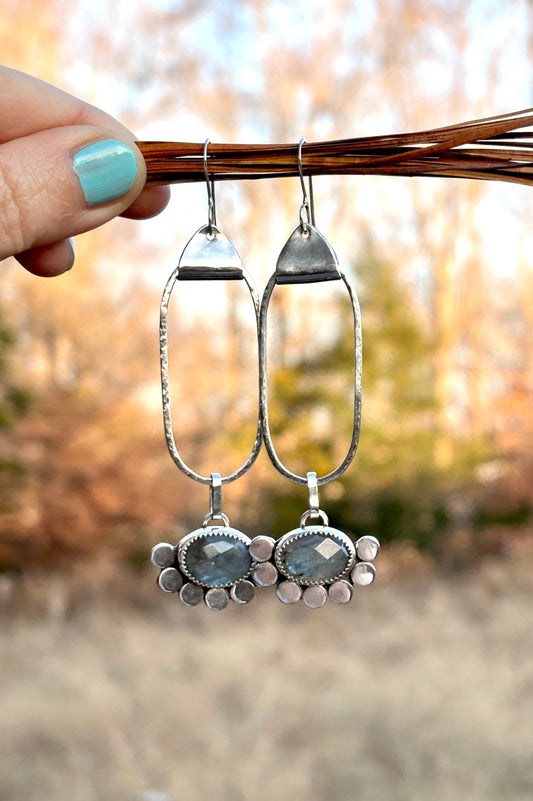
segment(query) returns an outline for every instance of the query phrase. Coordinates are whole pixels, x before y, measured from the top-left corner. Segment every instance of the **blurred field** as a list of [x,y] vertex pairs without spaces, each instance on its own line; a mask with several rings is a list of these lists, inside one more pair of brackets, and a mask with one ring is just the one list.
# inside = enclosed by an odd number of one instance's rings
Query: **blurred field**
[[[361,296],[364,349],[363,430],[355,468],[321,495],[333,524],[355,536],[372,531],[387,543],[376,585],[361,591],[347,608],[283,608],[267,590],[249,606],[214,614],[203,608],[187,610],[155,588],[153,571],[135,580],[114,573],[116,567],[142,570],[152,543],[196,528],[206,511],[206,489],[178,475],[165,449],[160,410],[158,323],[159,295],[188,238],[207,217],[205,187],[174,187],[172,204],[162,218],[140,223],[122,219],[76,238],[76,268],[58,281],[42,281],[5,262],[0,321],[0,801],[533,801],[533,461],[533,294],[531,190],[502,183],[325,175],[316,180],[317,217]],[[3,0],[0,40],[3,63],[42,77],[116,115],[143,139],[228,142],[322,140],[426,129],[533,105],[533,3],[448,3],[441,0],[378,2],[198,2]],[[191,284],[176,294],[170,345],[176,437],[187,461],[202,472],[234,470],[254,438],[256,376],[255,321],[245,289],[213,297]],[[326,473],[344,455],[352,419],[352,347],[351,316],[327,290],[327,283],[280,293],[269,323],[273,433],[287,464]],[[217,201],[222,223],[262,289],[299,212],[300,188],[297,180],[219,182]],[[291,494],[263,453],[251,473],[225,491],[224,509],[248,534],[287,532],[303,512],[301,487]]]
[[0,798],[4,801],[224,801],[286,799],[293,801],[407,801],[467,799],[471,801],[525,801],[533,798],[533,678],[531,557],[487,564],[478,572],[438,578],[424,577],[381,582],[358,593],[355,602],[344,609],[330,605],[319,611],[282,607],[267,590],[250,606],[213,614],[202,608],[189,610],[153,590],[152,575],[141,580],[134,606],[107,594],[99,601],[82,595],[73,604],[62,584],[34,585],[34,599],[40,599],[39,612],[9,613],[9,598],[1,642],[0,731]]

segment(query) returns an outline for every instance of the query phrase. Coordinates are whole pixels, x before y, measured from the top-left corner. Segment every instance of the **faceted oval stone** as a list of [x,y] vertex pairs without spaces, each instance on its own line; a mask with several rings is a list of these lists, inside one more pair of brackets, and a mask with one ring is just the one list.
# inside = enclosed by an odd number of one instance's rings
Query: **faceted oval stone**
[[281,538],[276,548],[275,557],[276,566],[283,575],[304,585],[328,584],[345,575],[351,567],[355,559],[355,548],[349,537],[339,530],[326,526],[310,526],[293,530]]
[[250,539],[243,533],[230,527],[208,526],[197,530],[186,536],[178,545],[178,558],[180,567],[183,572],[191,581],[206,587],[228,587],[237,582],[248,577],[252,570],[253,561],[249,551]]

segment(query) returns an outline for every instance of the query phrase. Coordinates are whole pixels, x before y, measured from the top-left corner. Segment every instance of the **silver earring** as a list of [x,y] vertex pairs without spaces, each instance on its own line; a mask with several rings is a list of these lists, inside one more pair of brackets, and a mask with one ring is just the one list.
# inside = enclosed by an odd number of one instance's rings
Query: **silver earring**
[[204,163],[208,200],[208,223],[196,231],[183,250],[178,265],[169,277],[162,296],[160,311],[160,358],[164,427],[167,445],[171,456],[178,468],[190,478],[210,487],[210,509],[200,528],[183,537],[177,545],[163,542],[153,547],[151,559],[153,564],[161,570],[158,580],[159,585],[164,591],[178,593],[184,605],[193,606],[204,600],[208,607],[214,610],[224,609],[231,600],[240,604],[248,603],[254,596],[254,585],[249,579],[257,564],[250,551],[251,540],[242,532],[230,526],[228,517],[222,511],[222,486],[239,478],[249,470],[258,455],[262,440],[262,430],[259,414],[255,440],[252,450],[244,464],[232,473],[224,476],[214,472],[209,476],[203,476],[187,465],[179,453],[173,434],[168,362],[168,337],[167,320],[169,300],[176,282],[182,280],[245,280],[253,302],[257,324],[259,316],[259,298],[251,277],[243,267],[240,257],[232,244],[217,226],[213,180],[209,175],[207,163],[208,138],[204,146]]
[[[318,487],[339,477],[352,462],[359,442],[361,413],[362,347],[360,310],[357,297],[340,266],[333,248],[315,226],[311,176],[309,176],[309,196],[306,190],[302,166],[303,138],[298,147],[298,165],[303,197],[300,209],[300,221],[281,251],[274,273],[268,282],[261,303],[259,333],[260,406],[264,442],[272,464],[284,476],[294,482],[308,487],[309,507],[301,517],[299,527],[284,534],[276,544],[271,538],[259,537],[252,541],[250,549],[259,564],[253,574],[254,581],[265,586],[277,584],[277,596],[286,605],[302,600],[311,608],[323,607],[329,597],[334,602],[344,604],[351,599],[354,585],[370,584],[374,580],[375,569],[372,563],[379,550],[378,540],[372,536],[363,536],[355,544],[343,531],[330,527],[327,515],[319,506]],[[354,408],[352,432],[349,448],[343,461],[328,474],[319,477],[311,470],[304,476],[294,473],[281,462],[275,449],[270,432],[268,414],[267,361],[267,315],[272,291],[277,284],[329,281],[342,279],[350,297],[353,314],[355,355],[354,372]]]

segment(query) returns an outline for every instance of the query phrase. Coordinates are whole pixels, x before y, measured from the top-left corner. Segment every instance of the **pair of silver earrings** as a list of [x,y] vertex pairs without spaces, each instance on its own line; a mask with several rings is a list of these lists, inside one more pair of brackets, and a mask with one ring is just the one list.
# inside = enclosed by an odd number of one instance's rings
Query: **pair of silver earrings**
[[[204,146],[204,164],[208,197],[208,222],[195,233],[184,248],[177,267],[170,276],[163,292],[160,313],[160,357],[164,428],[168,449],[175,464],[189,477],[210,487],[210,509],[201,526],[182,538],[178,544],[160,543],[152,549],[152,563],[160,570],[158,585],[166,592],[177,593],[185,605],[194,606],[204,601],[211,610],[222,610],[231,601],[243,605],[252,600],[256,587],[276,587],[277,596],[286,605],[302,600],[310,608],[322,607],[329,598],[340,605],[349,602],[355,585],[369,585],[376,577],[373,562],[379,551],[378,539],[368,534],[354,542],[342,531],[329,526],[328,516],[319,506],[318,487],[337,478],[347,469],[356,452],[360,433],[362,357],[361,318],[357,296],[341,269],[335,251],[315,226],[311,176],[307,194],[302,167],[303,138],[298,146],[298,167],[303,196],[297,225],[279,255],[275,271],[267,283],[261,302],[252,280],[233,245],[217,226],[213,180],[208,171],[208,139]],[[258,335],[259,373],[259,415],[254,445],[245,463],[232,473],[224,476],[214,472],[207,477],[198,473],[185,463],[177,448],[173,434],[168,363],[168,305],[176,280],[245,280],[254,305]],[[277,284],[322,282],[342,279],[349,295],[353,313],[354,341],[354,408],[351,440],[345,458],[333,471],[320,477],[311,471],[304,476],[294,473],[283,464],[275,450],[269,427],[267,373],[267,315],[272,292]],[[252,539],[241,531],[232,527],[222,509],[222,486],[236,480],[250,470],[264,442],[273,466],[285,477],[308,488],[309,504],[301,517],[299,526],[285,534],[277,542],[272,536],[260,535]]]

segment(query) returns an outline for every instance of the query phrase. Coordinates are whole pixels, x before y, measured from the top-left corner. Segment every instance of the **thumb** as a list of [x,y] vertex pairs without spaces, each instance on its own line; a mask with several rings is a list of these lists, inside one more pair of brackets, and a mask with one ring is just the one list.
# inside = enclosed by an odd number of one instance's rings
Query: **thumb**
[[[126,136],[92,126],[68,126],[43,131],[3,143],[0,147],[0,260],[15,254],[23,264],[25,254],[29,253],[28,260],[34,263],[36,254],[52,252],[57,255],[71,253],[63,241],[69,237],[100,226],[128,208],[144,188],[146,172],[144,160],[133,139],[128,140]],[[72,255],[64,266],[58,265],[55,274],[71,267]]]

